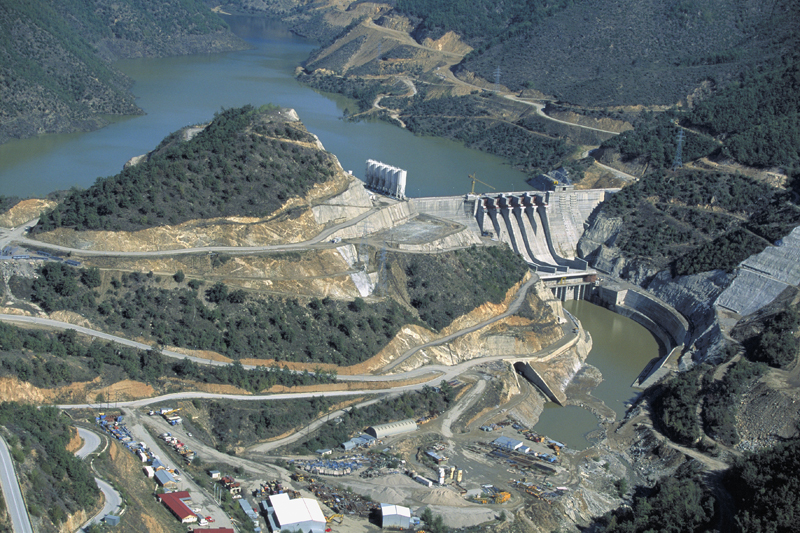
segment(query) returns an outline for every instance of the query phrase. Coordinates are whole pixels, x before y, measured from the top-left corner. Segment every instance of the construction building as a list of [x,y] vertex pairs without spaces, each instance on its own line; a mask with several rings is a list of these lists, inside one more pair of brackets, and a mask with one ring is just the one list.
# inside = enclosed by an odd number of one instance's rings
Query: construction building
[[509,450],[516,450],[524,445],[523,441],[518,440],[510,438],[511,437],[501,436],[491,443],[493,446],[503,448]]
[[409,508],[392,504],[386,504],[380,503],[381,521],[381,527],[385,529],[407,529],[410,527],[411,513]]
[[190,494],[186,491],[166,493],[157,495],[159,501],[163,503],[170,511],[175,516],[183,523],[193,523],[198,521],[197,517],[193,511],[186,505],[185,501],[191,499]]
[[157,483],[161,486],[169,489],[177,487],[177,483],[171,474],[165,469],[155,471],[154,476]]
[[401,421],[377,425],[369,427],[365,432],[377,439],[381,439],[414,431],[418,429],[416,422],[412,419],[407,419]]
[[284,493],[269,496],[266,510],[268,523],[271,531],[278,532],[285,530],[294,531],[299,530],[305,533],[325,533],[326,525],[326,519],[317,501],[309,498],[298,498],[291,500],[288,494]]

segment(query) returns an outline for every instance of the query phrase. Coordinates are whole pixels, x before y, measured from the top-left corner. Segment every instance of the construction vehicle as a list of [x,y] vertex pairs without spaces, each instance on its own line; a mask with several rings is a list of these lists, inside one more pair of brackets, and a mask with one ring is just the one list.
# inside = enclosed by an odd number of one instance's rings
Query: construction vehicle
[[475,195],[474,188],[476,182],[480,183],[484,185],[485,185],[493,190],[497,190],[495,188],[488,184],[476,178],[474,174],[470,174],[468,178],[472,181],[472,185],[470,195]]
[[494,503],[497,504],[501,504],[507,502],[510,498],[511,496],[509,492],[503,491],[498,493],[497,493],[494,498]]
[[326,523],[329,523],[338,518],[338,524],[342,524],[343,522],[343,514],[332,514],[334,515],[324,517],[326,518]]

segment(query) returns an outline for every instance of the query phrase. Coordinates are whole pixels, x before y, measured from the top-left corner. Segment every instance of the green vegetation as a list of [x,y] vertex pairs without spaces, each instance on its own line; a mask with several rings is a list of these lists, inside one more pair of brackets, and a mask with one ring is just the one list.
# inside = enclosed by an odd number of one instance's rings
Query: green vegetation
[[[442,516],[440,515],[434,515],[430,508],[426,507],[420,516],[425,525],[425,527],[433,533],[447,533],[451,530],[446,524]],[[502,511],[502,516],[501,521],[505,521],[505,511]]]
[[265,402],[234,402],[210,401],[206,407],[210,423],[210,432],[221,449],[241,444],[247,444],[272,438],[309,423],[329,409],[334,402],[321,396],[308,399],[300,399]]
[[798,347],[795,333],[800,326],[800,314],[794,307],[790,307],[778,313],[765,323],[763,332],[752,342],[747,344],[747,357],[754,361],[760,361],[777,368],[791,368],[797,360],[798,352]]
[[303,454],[324,448],[335,448],[359,432],[363,431],[367,426],[429,415],[433,413],[440,414],[448,409],[455,396],[454,391],[448,384],[443,382],[437,390],[431,387],[426,386],[418,392],[407,392],[400,396],[359,408],[352,407],[337,420],[328,421],[309,439],[299,444],[290,451],[294,454]]
[[174,377],[206,383],[234,385],[250,392],[260,392],[278,384],[288,386],[305,385],[335,382],[335,373],[319,370],[312,375],[308,372],[296,373],[276,366],[245,370],[239,362],[226,366],[201,366],[188,359],[178,360],[164,356],[153,350],[143,351],[97,340],[86,345],[79,340],[74,330],[68,330],[58,334],[34,330],[27,330],[0,323],[0,376],[12,376],[38,387],[49,388],[64,386],[77,381],[89,381],[101,375],[106,382],[128,379],[145,382],[157,388],[163,386],[166,380]]
[[735,427],[735,417],[743,392],[766,371],[766,365],[760,363],[756,364],[741,360],[729,367],[723,379],[716,383],[711,383],[704,387],[705,394],[702,412],[703,421],[706,432],[716,440],[728,446],[733,446],[739,442],[739,437]]
[[625,222],[615,243],[623,252],[631,256],[646,257],[661,265],[671,263],[672,275],[687,275],[715,269],[731,270],[740,262],[755,253],[759,253],[773,241],[788,234],[800,221],[800,209],[790,202],[788,193],[743,176],[695,171],[668,172],[656,170],[612,196],[603,206],[603,212],[609,216],[622,218]]
[[724,137],[726,152],[741,163],[761,167],[784,166],[794,173],[800,170],[800,57],[796,53],[787,56],[764,67],[749,71],[741,81],[729,85],[710,97],[701,101],[688,116],[688,120],[693,124],[707,128],[715,135]]
[[712,527],[712,520],[715,516],[715,500],[704,488],[705,484],[701,473],[684,467],[679,469],[675,475],[667,476],[661,480],[650,490],[641,489],[631,505],[620,508],[605,515],[600,521],[602,533],[681,533],[709,531]]
[[449,253],[432,255],[408,254],[388,254],[387,264],[396,265],[406,274],[406,288],[411,305],[418,311],[420,318],[436,330],[440,330],[450,324],[454,319],[467,313],[485,302],[500,303],[510,288],[522,279],[529,268],[523,260],[506,246],[491,247],[474,247]]
[[[541,0],[529,0],[504,4],[499,4],[490,0],[462,1],[418,0],[398,0],[395,7],[399,12],[422,19],[415,33],[420,41],[425,37],[436,38],[447,31],[454,31],[471,43],[485,43],[484,47],[501,42],[518,33],[524,31],[553,13],[563,9],[575,0],[558,0],[554,2],[548,2]],[[496,41],[488,40],[496,37]]]
[[[640,0],[632,10],[629,5],[585,0],[549,2],[545,8],[540,2],[515,3],[521,10],[532,11],[531,17],[524,13],[510,20],[506,16],[513,9],[504,4],[488,13],[478,4],[408,0],[423,5],[427,11],[411,11],[426,20],[448,17],[448,27],[467,37],[475,49],[457,68],[492,82],[497,67],[501,69],[501,83],[513,91],[529,88],[554,96],[563,102],[587,106],[646,105],[671,105],[684,100],[702,84],[723,86],[746,69],[797,50],[796,21],[789,13],[797,12],[794,2],[781,2],[774,7],[753,9],[728,1],[712,3],[693,0],[666,3],[653,0]],[[460,18],[449,16],[451,4],[467,6],[468,13]],[[470,40],[471,26],[478,26],[480,33]],[[424,26],[414,34],[424,34]]]
[[[605,141],[601,146],[605,148],[617,148],[624,161],[642,157],[654,168],[671,168],[677,149],[677,137],[679,128],[676,124],[680,116],[676,111],[655,114],[650,112],[644,112],[633,121],[634,129],[626,131]],[[684,139],[682,149],[682,159],[687,162],[709,155],[721,146],[708,135],[699,134],[689,130],[684,130]]]
[[427,99],[421,94],[417,94],[402,111],[400,116],[409,130],[418,135],[425,135],[445,137],[463,142],[467,147],[481,150],[507,159],[516,167],[527,172],[534,173],[555,167],[571,150],[562,139],[554,139],[530,129],[529,123],[523,120],[516,124],[496,120],[495,110],[500,103],[491,98],[486,98],[476,95]]
[[795,438],[786,442],[777,444],[772,448],[738,458],[726,476],[725,485],[734,497],[735,517],[739,532],[773,532],[780,533],[794,531],[797,527],[797,517],[800,513],[800,478],[797,474],[800,470],[800,439]]
[[265,217],[273,213],[292,197],[302,197],[310,188],[334,175],[335,162],[333,156],[301,143],[315,142],[313,138],[299,122],[288,122],[275,106],[245,107],[218,112],[210,124],[190,140],[182,140],[182,132],[176,132],[164,139],[147,161],[125,169],[116,176],[100,179],[87,190],[73,189],[60,205],[42,217],[32,233],[43,232],[63,227],[85,230],[135,230],[166,224],[178,224],[187,220],[232,216]]
[[113,331],[120,331],[129,336],[147,335],[163,345],[218,351],[235,359],[251,357],[287,361],[330,363],[345,366],[361,362],[376,354],[393,338],[402,326],[414,321],[412,314],[393,300],[368,304],[359,298],[350,303],[329,298],[302,303],[296,299],[253,297],[241,290],[229,291],[224,284],[218,283],[205,290],[205,300],[192,288],[163,289],[155,279],[139,273],[126,274],[111,283],[118,289],[109,291],[101,297],[78,280],[78,270],[60,263],[49,263],[40,268],[41,276],[34,281],[14,277],[10,283],[12,291],[19,297],[28,297],[49,311],[64,309],[78,312]]
[[302,74],[297,78],[301,82],[320,91],[341,94],[356,101],[360,112],[371,109],[376,98],[380,94],[398,95],[407,93],[408,88],[403,84],[394,83],[390,84],[380,80],[359,78],[352,76],[345,77],[328,75],[312,75]]
[[0,143],[12,138],[29,137],[45,131],[49,133],[92,129],[107,123],[104,114],[141,114],[129,90],[132,81],[111,66],[110,61],[124,57],[147,57],[229,50],[242,46],[229,32],[226,24],[199,0],[166,0],[155,3],[143,0],[57,2],[53,0],[10,0],[3,3],[0,19],[0,52],[3,57],[3,82],[0,87]]
[[66,520],[67,516],[81,510],[89,511],[99,500],[100,494],[89,466],[67,449],[67,445],[74,435],[74,431],[67,418],[55,407],[26,405],[3,401],[0,405],[0,424],[15,437],[9,440],[16,461],[20,463],[17,467],[20,477],[31,487],[26,492],[26,503],[31,514],[42,518],[46,525],[49,521],[57,529]]
[[697,418],[696,409],[701,397],[701,389],[700,378],[705,368],[698,366],[690,370],[679,374],[665,383],[659,384],[653,402],[654,416],[662,430],[670,439],[678,443],[690,445],[700,438],[700,429]]
[[679,258],[674,263],[672,269],[673,276],[690,275],[717,269],[721,269],[730,272],[742,261],[750,256],[761,252],[768,246],[768,242],[743,229],[736,229],[717,238],[709,243],[705,243]]

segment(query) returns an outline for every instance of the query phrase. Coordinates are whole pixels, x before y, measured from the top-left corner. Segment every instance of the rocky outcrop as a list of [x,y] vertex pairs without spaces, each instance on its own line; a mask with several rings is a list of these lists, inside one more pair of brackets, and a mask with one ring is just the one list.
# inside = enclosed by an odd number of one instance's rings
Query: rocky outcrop
[[717,297],[729,284],[733,275],[720,270],[689,276],[672,278],[668,271],[659,272],[646,287],[648,291],[667,302],[687,319],[691,327],[686,342],[693,359],[697,362],[705,361],[710,353],[714,355],[719,351],[714,348],[722,339],[713,303]]
[[623,219],[614,217],[608,217],[601,213],[592,220],[590,220],[590,225],[584,232],[579,241],[577,246],[578,256],[593,264],[600,253],[600,251],[603,247],[613,247],[616,239],[623,224]]

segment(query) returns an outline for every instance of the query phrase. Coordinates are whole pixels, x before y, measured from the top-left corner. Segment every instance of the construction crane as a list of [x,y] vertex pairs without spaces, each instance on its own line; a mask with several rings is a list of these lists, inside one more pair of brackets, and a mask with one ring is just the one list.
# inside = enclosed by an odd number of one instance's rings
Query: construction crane
[[480,183],[484,185],[485,185],[493,190],[495,190],[495,188],[488,184],[476,178],[474,174],[470,174],[468,178],[472,180],[472,185],[470,195],[474,195],[474,187],[476,182]]

